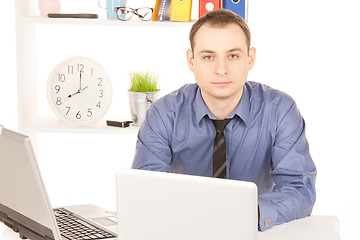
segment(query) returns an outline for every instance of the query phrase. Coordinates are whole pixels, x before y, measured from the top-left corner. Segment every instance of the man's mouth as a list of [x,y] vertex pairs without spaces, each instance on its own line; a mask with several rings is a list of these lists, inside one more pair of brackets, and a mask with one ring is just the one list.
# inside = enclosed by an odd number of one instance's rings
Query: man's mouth
[[231,81],[223,81],[219,82],[213,82],[211,83],[217,86],[221,86],[219,87],[223,86],[227,86],[232,83],[231,82]]

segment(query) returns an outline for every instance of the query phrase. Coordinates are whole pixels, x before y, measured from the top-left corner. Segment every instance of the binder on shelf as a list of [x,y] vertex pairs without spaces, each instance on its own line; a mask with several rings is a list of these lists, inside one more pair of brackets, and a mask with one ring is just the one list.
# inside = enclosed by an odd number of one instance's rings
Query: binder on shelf
[[171,10],[170,19],[171,21],[190,22],[191,18],[191,14],[192,0],[172,0],[171,5]]
[[221,0],[199,0],[199,18],[204,15],[208,12],[215,9],[220,9],[221,7]]
[[170,20],[171,2],[171,0],[156,0],[152,21],[163,21]]
[[242,17],[246,22],[247,20],[247,1],[249,0],[223,0],[223,8],[226,9],[227,9]]

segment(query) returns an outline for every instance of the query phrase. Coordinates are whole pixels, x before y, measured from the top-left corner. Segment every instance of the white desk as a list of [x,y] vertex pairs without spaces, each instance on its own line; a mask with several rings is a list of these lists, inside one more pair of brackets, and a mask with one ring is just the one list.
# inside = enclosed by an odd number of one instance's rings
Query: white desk
[[259,232],[259,240],[320,240],[324,239],[329,240],[340,240],[339,229],[339,222],[337,217],[331,216],[311,216],[306,218],[289,222],[281,225],[276,226],[269,230],[264,232]]
[[[303,219],[297,220],[277,226],[276,226],[269,230],[264,232],[259,232],[259,240],[319,240],[323,239],[330,240],[340,240],[339,231],[339,223],[337,217],[327,216],[313,216]],[[15,240],[20,239],[18,234],[14,232],[8,228],[3,228],[3,223],[0,229],[4,229],[0,233],[0,240]]]

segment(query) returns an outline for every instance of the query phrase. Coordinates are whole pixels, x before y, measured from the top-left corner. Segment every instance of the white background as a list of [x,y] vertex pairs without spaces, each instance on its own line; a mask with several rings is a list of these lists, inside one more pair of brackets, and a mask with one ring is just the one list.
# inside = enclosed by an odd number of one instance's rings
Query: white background
[[[295,99],[307,125],[307,135],[312,156],[318,168],[317,187],[317,201],[313,211],[314,215],[337,215],[340,221],[340,228],[343,239],[359,239],[360,234],[356,228],[360,210],[359,177],[360,160],[359,151],[360,121],[359,106],[360,57],[359,5],[353,0],[306,0],[302,1],[284,0],[271,1],[255,0],[250,2],[249,24],[253,37],[252,45],[257,48],[257,58],[255,67],[250,74],[249,80],[261,82],[288,93]],[[53,206],[90,202],[111,210],[115,210],[115,195],[114,172],[117,167],[130,167],[135,149],[136,135],[106,134],[40,134],[37,153],[40,166]],[[108,67],[110,77],[118,83],[121,78],[124,85],[121,90],[115,83],[113,105],[109,112],[114,116],[118,115],[118,108],[122,108],[121,113],[128,111],[126,100],[115,95],[126,95],[128,68],[140,67],[159,70],[162,95],[188,82],[194,82],[191,73],[187,70],[185,52],[188,45],[187,38],[188,28],[174,30],[180,37],[175,40],[171,39],[172,46],[165,53],[159,50],[159,39],[162,34],[174,34],[170,28],[154,30],[153,34],[143,36],[136,41],[130,40],[124,45],[119,44],[115,49],[124,48],[137,57],[130,57],[129,62],[118,68]],[[13,1],[3,1],[0,16],[1,31],[0,46],[0,123],[8,128],[17,130],[15,21]],[[84,12],[92,11],[103,17],[105,12],[97,7],[97,0],[87,1],[82,0],[70,1],[63,0],[63,11]],[[94,44],[94,49],[106,65],[108,60],[122,62],[103,44]],[[52,115],[47,105],[44,86],[39,86],[39,114]],[[122,31],[124,37],[117,37],[121,41],[141,30],[127,30]],[[57,60],[52,52],[42,52],[39,47],[40,57]],[[130,7],[146,3],[133,0],[127,0]],[[45,84],[47,74],[51,71],[52,63],[43,72]],[[59,194],[58,188],[70,192],[70,196]],[[46,26],[41,44],[46,44]],[[72,7],[71,2],[75,5],[81,3],[86,8]],[[98,39],[99,43],[112,37],[107,36]],[[53,49],[63,49],[57,42]],[[197,9],[195,5],[192,13],[196,16]],[[66,177],[64,181],[57,180],[61,177]],[[79,53],[74,51],[69,57]],[[150,59],[147,50],[153,55]],[[139,49],[139,44],[146,46]],[[98,46],[103,45],[104,51]]]

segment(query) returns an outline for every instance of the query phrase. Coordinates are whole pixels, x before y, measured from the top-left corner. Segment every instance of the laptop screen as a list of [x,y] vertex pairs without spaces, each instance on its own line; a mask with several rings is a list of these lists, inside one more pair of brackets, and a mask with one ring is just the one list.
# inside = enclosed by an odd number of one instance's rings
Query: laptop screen
[[118,220],[118,239],[136,240],[140,239],[173,240],[195,240],[204,239],[209,240],[228,239],[240,239],[253,240],[257,239],[258,230],[257,225],[257,188],[254,183],[223,179],[167,173],[130,169],[126,169],[117,171],[117,198]]
[[[0,126],[0,213],[0,218],[4,223],[13,228],[21,228],[30,234],[34,235],[33,239],[42,239],[41,235],[54,239],[54,235],[57,231],[56,222],[40,174],[30,140],[27,136],[12,131]],[[59,237],[55,234],[56,240]]]

